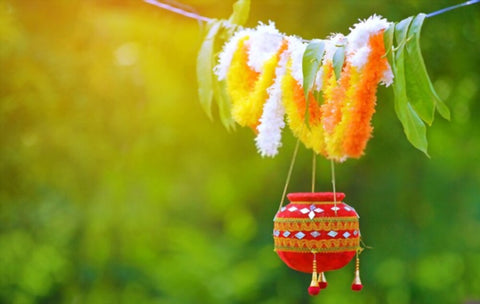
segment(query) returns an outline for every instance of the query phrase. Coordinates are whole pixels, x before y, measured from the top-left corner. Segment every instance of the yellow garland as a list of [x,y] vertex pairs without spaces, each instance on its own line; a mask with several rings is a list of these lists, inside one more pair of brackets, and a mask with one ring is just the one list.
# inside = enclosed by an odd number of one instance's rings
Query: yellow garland
[[321,113],[316,100],[314,99],[313,95],[310,95],[309,105],[310,125],[309,127],[306,126],[304,117],[306,104],[302,86],[295,80],[292,74],[291,66],[292,62],[289,60],[286,73],[282,81],[283,102],[286,111],[288,124],[295,137],[299,138],[302,143],[308,148],[312,148],[317,154],[324,154],[325,147],[323,137],[323,128],[320,122]]
[[[325,142],[326,158],[339,160],[333,156],[341,153],[336,147],[332,137],[338,125],[338,122],[341,118],[344,109],[340,106],[344,103],[344,98],[337,81],[336,76],[333,70],[333,64],[331,59],[324,64],[324,79],[323,90],[324,102],[322,106],[322,125],[325,131],[325,136],[324,140]],[[341,81],[345,82],[346,75],[344,71],[341,74]]]
[[[233,57],[231,66],[227,75],[227,89],[234,100],[232,108],[232,116],[235,121],[242,126],[249,126],[255,131],[262,113],[264,104],[268,98],[268,93],[267,89],[273,84],[275,77],[275,71],[279,61],[281,53],[284,51],[286,44],[284,43],[277,53],[267,60],[263,65],[261,73],[257,74],[248,65],[248,49],[245,44],[248,36],[240,40],[238,48]],[[249,69],[248,86],[242,85],[245,81],[241,74],[244,69]]]
[[249,104],[248,99],[253,89],[254,91],[259,74],[248,66],[248,48],[245,42],[249,39],[248,35],[239,40],[237,49],[233,55],[230,67],[226,76],[226,81],[227,89],[232,101],[232,116],[236,122],[243,126],[247,125],[246,120],[239,117],[237,113],[245,111],[245,106]]
[[[337,109],[340,113],[340,119],[333,127],[332,132],[326,132],[325,139],[328,158],[337,161],[344,161],[349,155],[345,152],[343,144],[345,140],[347,126],[351,125],[352,121],[352,112],[354,95],[360,80],[360,74],[356,68],[347,63],[347,65],[342,72],[339,86],[342,88],[342,100],[335,100]],[[340,89],[337,85],[336,89]],[[332,73],[334,78],[336,76]],[[330,94],[329,98],[332,98]]]

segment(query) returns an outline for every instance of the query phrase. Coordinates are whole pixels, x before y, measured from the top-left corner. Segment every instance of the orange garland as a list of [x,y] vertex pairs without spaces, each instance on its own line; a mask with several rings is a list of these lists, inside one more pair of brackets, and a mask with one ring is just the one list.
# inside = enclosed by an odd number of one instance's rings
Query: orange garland
[[383,31],[369,37],[369,44],[371,51],[366,64],[361,75],[360,81],[352,99],[352,119],[350,123],[346,128],[343,146],[346,155],[357,158],[361,156],[371,135],[373,128],[370,123],[372,116],[375,111],[377,86],[388,67],[388,62],[385,56],[385,50],[383,38]]

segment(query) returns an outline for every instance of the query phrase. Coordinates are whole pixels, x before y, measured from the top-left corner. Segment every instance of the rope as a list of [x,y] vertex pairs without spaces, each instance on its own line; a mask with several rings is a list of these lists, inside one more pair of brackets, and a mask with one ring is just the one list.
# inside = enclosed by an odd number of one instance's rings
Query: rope
[[426,15],[426,18],[436,16],[449,11],[452,10],[465,6],[471,5],[480,2],[480,0],[473,0],[471,1],[467,1],[463,3],[455,5],[442,9],[435,11]]
[[313,151],[312,168],[312,182],[311,189],[312,193],[315,192],[315,188],[316,172],[316,156],[315,151]]
[[183,16],[201,21],[205,22],[209,22],[215,19],[205,17],[195,13],[186,11],[182,9],[172,6],[156,0],[144,0],[144,3],[145,2],[152,5],[172,12]]
[[[164,9],[183,16],[201,21],[205,22],[209,22],[215,19],[207,17],[201,15],[178,8],[171,5],[166,4],[157,0],[142,0],[145,2],[159,8]],[[472,0],[438,10],[430,13],[425,16],[428,18],[433,17],[458,8],[475,4],[480,2],[480,0]]]
[[298,150],[300,141],[301,140],[297,139],[290,165],[289,170],[287,176],[286,182],[284,187],[281,199],[278,210],[279,212],[283,205],[287,190],[290,180],[294,165]]
[[331,163],[331,170],[332,182],[333,192],[335,212],[335,216],[337,216],[337,212],[336,203],[337,203],[336,198],[336,192],[335,175],[334,162],[332,158]]

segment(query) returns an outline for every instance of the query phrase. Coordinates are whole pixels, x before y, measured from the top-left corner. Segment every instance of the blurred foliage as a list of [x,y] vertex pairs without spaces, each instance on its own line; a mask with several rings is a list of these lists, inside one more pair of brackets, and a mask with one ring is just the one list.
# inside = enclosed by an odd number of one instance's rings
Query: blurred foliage
[[[426,20],[422,34],[422,47],[428,71],[438,92],[452,110],[452,122],[437,119],[429,132],[430,160],[410,146],[393,111],[393,96],[390,87],[379,92],[374,135],[363,158],[337,166],[337,189],[347,193],[346,201],[360,212],[363,239],[374,249],[363,252],[360,265],[365,288],[360,294],[349,291],[354,265],[327,274],[330,286],[315,299],[307,295],[309,276],[286,268],[272,250],[272,218],[277,208],[293,148],[293,138],[287,133],[281,153],[276,159],[263,159],[256,154],[251,131],[243,128],[229,134],[218,121],[211,123],[202,111],[196,94],[195,61],[201,38],[198,22],[149,6],[141,1],[25,1],[1,0],[0,11],[0,303],[407,303],[469,303],[480,300],[480,165],[480,122],[476,119],[480,114],[480,10],[478,5],[460,9]],[[448,1],[298,1],[252,0],[250,27],[258,21],[275,20],[280,31],[309,38],[323,38],[331,32],[346,32],[355,21],[377,12],[393,22],[421,12],[429,12],[452,4]],[[301,149],[289,191],[309,190],[311,153]],[[208,17],[228,17],[233,1],[193,0],[183,1]],[[329,163],[319,160],[317,189],[330,190]]]

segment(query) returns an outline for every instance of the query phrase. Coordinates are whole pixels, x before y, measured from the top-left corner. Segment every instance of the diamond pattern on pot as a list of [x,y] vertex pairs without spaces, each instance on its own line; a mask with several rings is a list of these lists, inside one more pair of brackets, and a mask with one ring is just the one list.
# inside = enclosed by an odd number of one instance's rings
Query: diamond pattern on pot
[[288,237],[291,233],[289,231],[285,231],[283,234],[284,237]]
[[288,211],[293,212],[299,209],[295,208],[297,207],[291,206],[293,207],[288,208]]
[[295,236],[296,238],[301,239],[305,237],[305,234],[304,233],[300,231],[301,232],[296,233]]
[[330,208],[332,209],[330,210],[334,211],[338,211],[340,208],[336,206]]
[[334,237],[339,233],[337,232],[332,230],[328,232],[327,235],[328,235],[333,238]]
[[320,208],[318,208],[313,204],[312,204],[307,212],[305,212],[303,211],[308,209],[306,208],[302,209],[301,212],[305,214],[306,213],[308,212],[308,215],[311,220],[316,216],[316,213],[320,213],[325,211],[324,210]]
[[274,230],[274,236],[277,237],[280,235],[280,231],[278,230]]
[[308,208],[304,208],[299,211],[303,214],[304,214],[308,213],[310,210]]
[[320,232],[316,231],[314,231],[310,233],[311,236],[315,238],[316,238],[321,235]]
[[347,238],[351,235],[347,230],[344,234],[343,232],[343,237],[346,238]]

